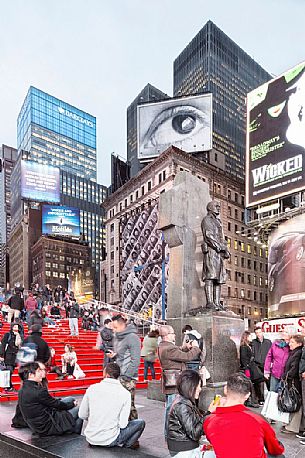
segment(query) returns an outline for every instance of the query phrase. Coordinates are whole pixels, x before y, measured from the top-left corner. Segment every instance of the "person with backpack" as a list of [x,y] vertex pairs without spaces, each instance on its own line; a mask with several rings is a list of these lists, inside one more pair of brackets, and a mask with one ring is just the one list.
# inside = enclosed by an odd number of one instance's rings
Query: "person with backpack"
[[34,357],[34,360],[46,364],[50,358],[51,354],[50,349],[46,341],[42,337],[42,327],[36,324],[31,327],[31,334],[24,340],[23,347],[35,348],[37,353],[36,357]]
[[16,360],[17,354],[22,345],[22,341],[21,332],[19,324],[12,323],[9,332],[5,333],[2,339],[0,347],[0,361],[4,362],[6,369],[10,371],[10,385],[7,389],[7,391],[13,391],[14,389],[12,383],[12,375],[16,366]]

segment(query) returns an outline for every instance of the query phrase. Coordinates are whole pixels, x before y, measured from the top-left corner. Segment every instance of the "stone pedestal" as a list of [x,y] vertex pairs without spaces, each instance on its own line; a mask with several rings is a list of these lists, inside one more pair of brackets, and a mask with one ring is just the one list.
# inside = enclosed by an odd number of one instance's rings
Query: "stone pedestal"
[[153,400],[157,400],[163,402],[165,402],[166,398],[164,394],[162,393],[161,388],[161,380],[150,380],[148,381],[147,394],[147,398]]
[[240,317],[230,312],[218,312],[209,310],[195,316],[187,315],[183,317],[169,319],[168,322],[174,329],[176,334],[176,343],[181,345],[182,337],[182,328],[187,324],[189,324],[202,335],[205,342],[207,353],[205,364],[212,377],[207,381],[209,386],[213,386],[220,383],[224,384],[229,375],[239,370],[239,357],[238,353],[241,334],[244,330],[244,322]]

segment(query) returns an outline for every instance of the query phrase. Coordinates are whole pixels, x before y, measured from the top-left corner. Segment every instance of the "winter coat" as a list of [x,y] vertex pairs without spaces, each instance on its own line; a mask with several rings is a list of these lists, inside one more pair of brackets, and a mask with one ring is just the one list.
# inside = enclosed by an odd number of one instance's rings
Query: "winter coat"
[[305,345],[303,348],[301,357],[299,365],[299,371],[300,375],[304,373],[305,373]]
[[105,351],[109,350],[113,350],[113,341],[114,337],[113,330],[106,327],[103,327],[103,328],[100,333],[101,339],[101,350]]
[[168,418],[167,443],[169,450],[177,453],[181,451],[186,451],[194,449],[199,446],[199,440],[203,433],[203,423],[205,418],[208,414],[204,414],[198,410],[198,409],[192,401],[178,395],[171,406]]
[[70,308],[69,314],[69,318],[79,318],[80,308],[79,310],[79,305],[77,303],[73,303]]
[[226,246],[226,242],[223,233],[222,224],[219,218],[212,214],[208,213],[202,220],[201,226],[203,237],[202,249],[203,255],[203,261],[202,280],[217,280],[218,283],[225,283],[226,279],[226,272],[223,259],[229,255],[225,254]]
[[[163,371],[165,370],[176,369],[181,371],[186,369],[186,363],[193,360],[195,358],[202,352],[198,347],[194,347],[188,351],[184,351],[174,344],[170,342],[165,341],[161,341],[158,348],[158,353],[161,365]],[[162,392],[165,394],[172,394],[176,393],[176,387],[165,388],[162,376]]]
[[[4,335],[1,342],[0,349],[0,356],[5,359],[4,360],[5,364],[11,366],[15,366],[16,362],[16,356],[18,351],[20,347],[16,345],[16,337],[13,333],[12,331],[9,332],[4,334]],[[19,334],[22,339],[21,334],[19,330]],[[21,343],[22,345],[22,341],[21,339]]]
[[253,340],[251,344],[254,361],[259,368],[263,371],[266,358],[269,350],[272,344],[270,340],[265,338],[261,341],[257,338]]
[[249,369],[250,369],[250,365],[252,358],[252,351],[250,346],[248,345],[241,345],[240,348],[240,367],[243,371]]
[[138,373],[138,369],[140,362],[140,354],[141,348],[140,339],[137,334],[137,328],[131,324],[126,327],[124,331],[116,333],[114,341],[114,351],[116,354],[116,362],[119,366],[121,371],[121,376],[133,379],[137,379]]
[[26,299],[25,304],[25,308],[27,312],[31,312],[36,309],[37,309],[38,305],[36,299],[34,297],[30,296]]
[[42,327],[44,323],[44,321],[42,317],[39,313],[37,309],[36,310],[34,314],[33,312],[30,316],[29,323],[29,328],[30,328],[34,325],[38,325]]
[[302,347],[299,346],[290,352],[289,356],[286,363],[283,375],[282,374],[282,379],[286,379],[287,377],[287,382],[289,386],[291,386],[293,382],[300,394],[302,393],[301,380],[300,382],[299,371],[299,365],[302,353]]
[[149,337],[148,335],[144,337],[142,349],[141,352],[141,356],[147,361],[154,362],[156,358],[156,356],[158,345],[158,341],[157,337]]
[[33,343],[36,345],[37,355],[36,360],[45,364],[49,360],[51,353],[50,354],[50,349],[46,341],[41,337],[42,333],[40,332],[32,332],[30,336],[27,337],[24,341],[24,345],[25,347],[27,343]]
[[278,379],[282,377],[285,367],[285,365],[289,356],[290,350],[288,344],[283,347],[283,340],[277,340],[272,343],[271,349],[270,347],[265,361],[264,370],[264,374],[270,374],[274,377]]
[[24,300],[21,296],[20,294],[15,294],[11,296],[8,301],[8,304],[11,309],[22,311],[24,307]]
[[65,403],[51,396],[46,388],[33,381],[25,380],[18,394],[19,404],[22,415],[32,431],[42,436],[57,435],[61,435],[65,433],[72,433],[75,425],[75,420],[68,410],[72,409],[74,406],[74,402]]

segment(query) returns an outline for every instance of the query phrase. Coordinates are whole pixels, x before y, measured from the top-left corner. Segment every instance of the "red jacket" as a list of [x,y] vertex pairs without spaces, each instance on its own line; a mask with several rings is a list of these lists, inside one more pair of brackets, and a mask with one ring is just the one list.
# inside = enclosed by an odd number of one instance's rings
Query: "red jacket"
[[274,430],[263,417],[254,413],[243,405],[238,405],[229,407],[218,407],[214,413],[207,417],[204,423],[204,431],[208,440],[212,444],[217,458],[268,458],[263,448],[265,447],[270,455],[280,455],[284,452],[284,448],[281,443],[277,440]]

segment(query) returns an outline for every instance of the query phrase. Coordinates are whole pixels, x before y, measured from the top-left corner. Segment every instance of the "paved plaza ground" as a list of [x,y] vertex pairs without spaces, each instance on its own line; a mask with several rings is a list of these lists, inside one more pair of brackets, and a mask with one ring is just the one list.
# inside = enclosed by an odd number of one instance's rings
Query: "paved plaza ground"
[[[138,408],[139,416],[146,421],[146,427],[140,441],[141,447],[138,451],[117,448],[109,449],[89,448],[84,437],[72,435],[39,439],[34,439],[28,429],[23,429],[17,430],[10,427],[11,421],[16,403],[14,402],[0,404],[0,457],[19,458],[25,458],[37,456],[45,458],[50,458],[54,456],[65,458],[110,458],[118,456],[123,457],[147,457],[166,458],[170,457],[165,442],[163,435],[163,403],[147,399],[145,389],[137,392],[136,404]],[[305,458],[305,446],[300,445],[298,440],[294,435],[290,435],[278,433],[278,436],[285,446],[286,450],[285,454],[286,458]],[[32,448],[27,448],[27,446],[21,444],[31,444]],[[281,425],[277,425],[275,429],[279,431]],[[16,439],[11,443],[12,438]],[[2,442],[3,438],[6,442]]]

